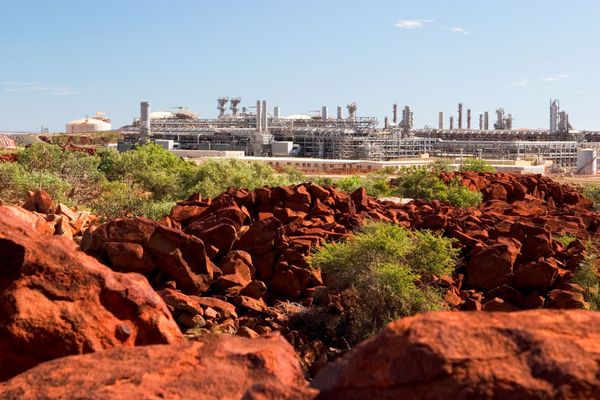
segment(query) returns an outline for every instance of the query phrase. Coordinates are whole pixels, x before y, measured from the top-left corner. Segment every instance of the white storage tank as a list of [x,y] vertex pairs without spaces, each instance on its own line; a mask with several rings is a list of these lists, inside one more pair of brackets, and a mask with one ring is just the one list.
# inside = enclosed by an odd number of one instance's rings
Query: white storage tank
[[107,118],[101,113],[96,113],[95,118],[88,118],[88,117],[71,121],[66,124],[66,132],[70,134],[83,133],[89,133],[103,131],[110,131],[112,128],[111,124],[111,120]]
[[597,149],[585,148],[583,149],[578,149],[577,153],[576,174],[583,175],[595,175],[597,172]]

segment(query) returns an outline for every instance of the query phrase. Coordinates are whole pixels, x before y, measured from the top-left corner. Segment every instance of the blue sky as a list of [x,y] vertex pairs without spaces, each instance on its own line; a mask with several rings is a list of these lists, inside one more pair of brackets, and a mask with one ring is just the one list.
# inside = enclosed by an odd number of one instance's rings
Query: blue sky
[[54,131],[64,129],[65,122],[99,111],[108,113],[116,127],[129,123],[139,112],[139,101],[150,101],[152,110],[187,105],[203,117],[215,116],[217,96],[241,96],[245,105],[251,105],[259,98],[281,107],[283,114],[306,113],[328,104],[332,113],[337,105],[357,102],[359,116],[375,116],[381,120],[391,113],[391,103],[412,105],[416,127],[437,124],[437,111],[456,114],[456,104],[461,101],[476,114],[502,107],[513,114],[516,127],[548,127],[548,98],[558,97],[576,129],[600,129],[600,1],[592,0],[555,1],[551,0],[454,1],[357,1],[317,0],[303,1],[247,0],[211,1],[107,0],[101,1],[67,0],[0,0],[0,130],[39,130],[42,125]]

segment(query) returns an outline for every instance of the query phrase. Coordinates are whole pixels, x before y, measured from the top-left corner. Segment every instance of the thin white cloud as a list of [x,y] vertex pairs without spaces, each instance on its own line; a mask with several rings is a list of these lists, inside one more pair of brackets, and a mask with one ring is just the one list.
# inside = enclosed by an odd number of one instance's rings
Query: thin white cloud
[[510,86],[517,88],[528,89],[532,88],[531,87],[532,82],[528,79],[527,78],[524,78],[520,79],[511,83],[510,82]]
[[26,82],[10,81],[6,81],[4,82],[0,82],[0,86],[26,86],[39,85],[39,83],[37,82]]
[[423,28],[426,24],[435,21],[431,19],[413,19],[411,20],[398,20],[395,25],[396,27],[406,29],[416,29]]
[[70,88],[59,86],[45,86],[35,82],[0,82],[1,91],[7,93],[34,93],[52,96],[66,96],[83,94],[82,92],[74,90]]
[[570,77],[570,75],[564,74],[557,74],[559,75],[548,76],[543,78],[542,80],[548,82],[554,82],[562,80]]
[[467,35],[471,34],[470,33],[470,32],[461,27],[457,26],[450,28],[450,31],[455,33],[459,33]]

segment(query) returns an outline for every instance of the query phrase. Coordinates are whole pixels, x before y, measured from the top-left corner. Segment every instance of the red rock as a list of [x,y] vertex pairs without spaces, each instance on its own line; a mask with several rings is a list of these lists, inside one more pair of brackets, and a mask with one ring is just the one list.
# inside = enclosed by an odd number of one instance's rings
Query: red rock
[[472,256],[467,266],[467,279],[470,285],[477,288],[490,289],[511,281],[514,262],[519,253],[520,243],[514,239],[510,239],[487,247]]
[[251,256],[246,251],[231,251],[220,261],[219,266],[223,274],[221,277],[212,284],[213,288],[221,291],[236,287],[238,293],[242,288],[246,286],[252,281],[254,269],[252,265],[252,261]]
[[151,272],[153,266],[151,261],[148,257],[144,257],[144,250],[143,246],[137,243],[121,242],[105,242],[104,248],[110,261],[110,264],[117,270],[121,272],[137,272],[145,275]]
[[316,396],[316,391],[307,388],[293,349],[281,336],[251,339],[221,335],[203,335],[199,340],[187,341],[177,344],[148,346],[131,349],[116,349],[87,355],[63,358],[43,364],[0,385],[0,398],[25,400],[78,398],[119,400],[144,399],[277,399],[307,400]]
[[254,280],[244,287],[240,292],[240,294],[246,296],[251,297],[257,299],[262,298],[267,292],[267,287],[264,282],[258,280]]
[[541,291],[550,289],[554,283],[558,275],[558,267],[554,264],[548,261],[544,261],[540,262],[535,262],[527,264],[522,267],[515,273],[514,280],[515,287],[537,290]]
[[0,364],[0,380],[9,378],[42,362],[64,356],[103,350],[113,347],[176,342],[181,336],[180,332],[163,302],[141,275],[116,273],[78,250],[75,244],[66,238],[45,236],[31,230],[31,219],[14,220],[15,212],[10,207],[0,206],[0,247],[2,254],[0,261]]
[[241,295],[233,299],[233,300],[237,306],[250,310],[258,312],[265,312],[268,308],[266,303],[261,299],[256,299],[246,296]]
[[545,300],[543,296],[541,296],[536,292],[530,292],[526,297],[523,303],[523,308],[528,309],[532,309],[541,308],[544,306]]
[[34,192],[28,192],[26,201],[23,206],[26,210],[33,211],[45,214],[49,214],[53,213],[56,208],[55,204],[53,200],[47,192],[38,190]]
[[171,289],[164,289],[158,292],[158,293],[165,302],[168,305],[173,308],[174,311],[179,312],[184,312],[193,315],[203,315],[203,310],[195,299],[196,298],[185,295],[178,291]]
[[216,310],[221,314],[222,318],[237,318],[237,314],[235,308],[235,306],[227,302],[214,297],[205,297],[189,296],[201,306],[205,308],[211,307]]
[[587,304],[584,299],[583,295],[581,293],[559,289],[555,289],[548,293],[548,299],[551,307],[563,309],[581,309],[586,308]]
[[50,227],[42,217],[27,211],[23,208],[4,205],[0,205],[2,212],[2,223],[9,227],[16,229],[24,228],[31,232],[34,232],[41,235],[54,235],[54,229]]
[[112,267],[118,270],[129,270],[132,264],[141,269],[149,271],[158,269],[176,281],[178,288],[188,293],[200,293],[208,289],[209,284],[217,270],[206,254],[204,244],[200,239],[176,229],[167,227],[153,221],[142,218],[117,219],[100,226],[92,232],[85,234],[80,247],[87,253],[103,255],[116,245],[109,245],[107,250],[106,243],[119,242],[139,244],[143,249],[143,256],[145,260],[139,259],[139,248],[133,253],[131,259],[124,258],[125,254],[120,257],[115,257],[113,252],[113,257],[107,257]]
[[508,285],[503,285],[493,289],[486,293],[486,299],[492,299],[497,297],[505,301],[517,306],[521,306],[526,298],[519,291],[512,287]]
[[485,302],[482,307],[484,311],[492,311],[507,312],[516,311],[520,309],[520,308],[511,303],[500,298],[497,297],[492,299]]
[[480,301],[472,298],[467,298],[465,301],[464,305],[464,309],[470,311],[481,311],[482,309],[482,305]]
[[177,205],[172,208],[169,215],[172,220],[179,222],[181,222],[195,218],[201,215],[209,208],[209,204],[203,205]]
[[445,312],[427,313],[393,322],[375,337],[362,343],[337,361],[321,370],[310,386],[321,390],[317,399],[377,400],[396,399],[525,399],[558,398],[581,399],[600,398],[600,314],[586,311],[557,311],[535,310],[510,313],[485,313]]
[[66,216],[70,222],[71,221],[76,220],[79,216],[67,206],[65,204],[59,203],[56,208],[55,213],[58,214]]
[[236,333],[237,336],[245,337],[251,339],[253,339],[259,337],[260,335],[255,331],[250,328],[243,326],[238,329]]
[[202,228],[196,230],[192,224],[185,232],[195,236],[202,240],[207,245],[215,246],[223,254],[229,251],[237,238],[237,233],[235,227],[226,223],[218,223],[206,229]]

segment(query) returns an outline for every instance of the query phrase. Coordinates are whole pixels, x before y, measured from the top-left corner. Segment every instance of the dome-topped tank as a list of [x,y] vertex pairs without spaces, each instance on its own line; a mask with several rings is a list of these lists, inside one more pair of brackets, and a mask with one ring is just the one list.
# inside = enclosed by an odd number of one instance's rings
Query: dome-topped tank
[[175,118],[176,114],[172,112],[166,111],[154,111],[156,112],[151,112],[149,116],[151,120],[160,119],[164,119]]
[[71,134],[78,133],[88,133],[102,131],[110,131],[112,128],[111,124],[111,120],[107,118],[101,113],[96,113],[96,116],[93,118],[88,118],[88,117],[71,121],[66,124],[66,132]]

